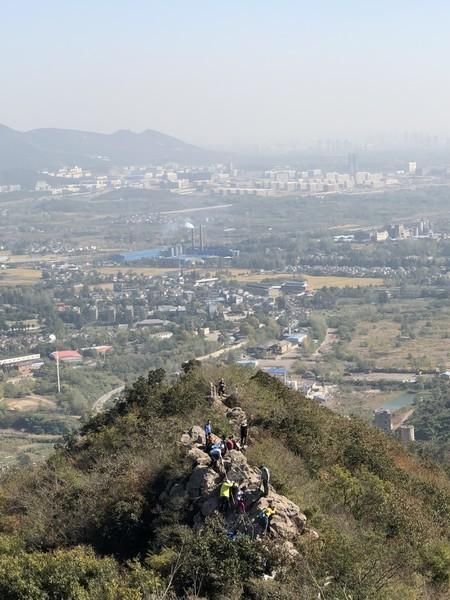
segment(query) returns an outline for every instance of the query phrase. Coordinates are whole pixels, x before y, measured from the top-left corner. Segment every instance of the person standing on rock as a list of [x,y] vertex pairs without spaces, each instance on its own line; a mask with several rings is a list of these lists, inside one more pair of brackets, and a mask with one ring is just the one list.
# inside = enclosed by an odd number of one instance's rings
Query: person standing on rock
[[273,505],[273,501],[269,501],[269,506],[264,509],[263,509],[262,513],[264,517],[264,534],[269,534],[270,536],[271,530],[271,524],[272,518],[276,511]]
[[208,440],[208,438],[212,433],[212,429],[211,420],[210,422],[209,418],[204,427],[205,439],[206,440]]
[[218,386],[218,393],[220,397],[224,397],[226,394],[226,388],[225,381],[222,377],[219,381]]
[[246,417],[244,417],[241,423],[240,428],[240,444],[241,448],[243,448],[247,445],[248,433],[248,422]]
[[265,466],[260,466],[261,476],[261,483],[263,487],[263,497],[267,497],[269,493],[270,473],[269,469]]

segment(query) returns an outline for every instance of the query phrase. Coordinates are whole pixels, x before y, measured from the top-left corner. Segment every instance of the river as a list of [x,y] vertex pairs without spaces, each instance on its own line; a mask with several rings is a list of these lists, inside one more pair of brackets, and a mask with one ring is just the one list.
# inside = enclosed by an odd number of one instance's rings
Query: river
[[405,407],[411,406],[414,402],[416,398],[416,393],[402,391],[392,396],[383,404],[381,408],[393,411],[395,411]]

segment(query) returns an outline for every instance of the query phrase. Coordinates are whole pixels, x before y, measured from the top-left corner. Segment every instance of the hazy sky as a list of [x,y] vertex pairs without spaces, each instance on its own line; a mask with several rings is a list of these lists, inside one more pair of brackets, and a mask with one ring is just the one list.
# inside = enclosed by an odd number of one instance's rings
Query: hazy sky
[[124,128],[136,130],[157,129],[196,143],[212,144],[290,142],[327,137],[353,138],[379,131],[413,131],[450,132],[450,34],[450,2],[443,0],[162,0],[0,0],[0,122],[22,130],[37,127],[64,127],[106,131]]

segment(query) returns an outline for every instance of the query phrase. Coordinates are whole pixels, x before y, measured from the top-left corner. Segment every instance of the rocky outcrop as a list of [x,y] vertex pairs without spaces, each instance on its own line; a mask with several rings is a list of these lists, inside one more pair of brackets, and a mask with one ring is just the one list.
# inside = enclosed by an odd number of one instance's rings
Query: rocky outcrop
[[218,509],[219,503],[219,492],[220,486],[225,476],[231,481],[246,487],[246,497],[247,515],[241,520],[233,511],[225,517],[231,529],[237,520],[245,521],[248,526],[251,522],[256,533],[260,533],[257,522],[253,523],[261,510],[267,507],[270,499],[276,512],[272,520],[272,529],[274,534],[282,538],[291,540],[305,531],[306,517],[294,503],[279,494],[270,486],[268,499],[262,496],[259,471],[249,465],[247,459],[241,452],[234,450],[227,453],[223,460],[223,472],[218,472],[205,463],[210,458],[200,449],[196,447],[195,452],[189,451],[189,457],[193,459],[193,469],[186,486],[187,491],[191,500],[195,500],[202,518],[196,518],[197,524]]
[[185,432],[181,437],[180,443],[184,446],[203,445],[205,442],[205,436],[204,429],[199,426],[193,426],[190,430]]
[[[183,501],[189,504],[194,513],[194,525],[199,527],[207,517],[219,510],[219,495],[220,487],[225,477],[245,490],[246,515],[239,515],[236,510],[230,510],[224,515],[229,531],[244,531],[255,537],[263,533],[257,515],[271,502],[276,512],[272,519],[272,534],[281,541],[285,540],[291,542],[301,535],[306,535],[314,539],[318,537],[318,533],[306,526],[306,518],[297,505],[279,493],[270,485],[268,498],[263,497],[259,470],[249,464],[245,455],[237,450],[229,451],[223,458],[222,464],[213,466],[209,457],[204,450],[204,433],[201,427],[196,426],[183,434],[181,442],[192,465],[191,473],[183,483],[177,483],[163,493],[165,498],[176,503]],[[235,408],[230,410],[228,416],[234,422],[240,422],[245,415],[241,409]]]

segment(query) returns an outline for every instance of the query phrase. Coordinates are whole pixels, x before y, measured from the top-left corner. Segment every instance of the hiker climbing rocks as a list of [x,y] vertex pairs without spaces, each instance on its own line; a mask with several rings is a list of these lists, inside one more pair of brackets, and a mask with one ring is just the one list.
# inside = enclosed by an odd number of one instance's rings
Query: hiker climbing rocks
[[205,425],[204,428],[205,438],[207,441],[208,437],[212,434],[212,427],[211,422],[212,421],[208,420]]
[[241,448],[242,448],[247,445],[248,433],[248,422],[245,416],[241,423],[240,428],[240,444]]
[[236,450],[238,449],[238,445],[233,435],[230,435],[226,440],[227,451],[228,450]]
[[209,452],[211,449],[214,443],[212,436],[212,434],[211,433],[206,436],[205,450],[209,455]]
[[213,467],[217,465],[217,463],[222,464],[222,459],[221,444],[219,443],[214,443],[211,447],[209,451],[209,455],[211,459]]
[[270,473],[269,469],[265,466],[260,466],[261,476],[261,483],[263,487],[263,497],[267,497],[269,493]]
[[247,488],[248,487],[244,486],[242,488],[238,488],[236,491],[235,496],[235,505],[238,513],[241,514],[245,514],[246,512],[246,496]]
[[273,505],[273,501],[270,501],[268,506],[261,511],[258,516],[258,521],[262,527],[264,535],[271,533],[271,524],[272,518],[276,511]]
[[219,499],[220,497],[219,504],[219,508],[220,512],[226,512],[231,509],[231,497],[232,489],[235,484],[226,478],[222,483],[220,488]]

